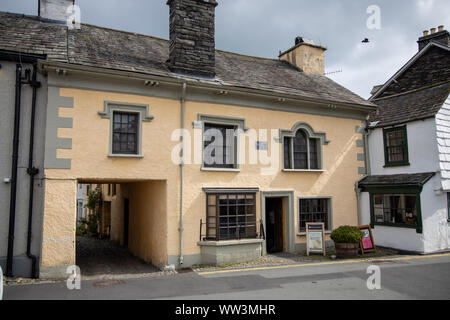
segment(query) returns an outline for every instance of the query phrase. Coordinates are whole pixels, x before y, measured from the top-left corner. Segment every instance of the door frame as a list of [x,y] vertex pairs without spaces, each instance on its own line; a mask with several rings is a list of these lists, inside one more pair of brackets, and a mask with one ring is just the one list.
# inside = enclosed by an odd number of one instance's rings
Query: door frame
[[[263,223],[264,233],[266,236],[266,198],[282,198],[284,202],[284,219],[285,223],[283,227],[284,227],[284,234],[285,252],[295,253],[295,237],[294,214],[294,191],[261,191],[261,219]],[[263,244],[263,254],[267,254],[267,250],[266,239],[264,239]]]

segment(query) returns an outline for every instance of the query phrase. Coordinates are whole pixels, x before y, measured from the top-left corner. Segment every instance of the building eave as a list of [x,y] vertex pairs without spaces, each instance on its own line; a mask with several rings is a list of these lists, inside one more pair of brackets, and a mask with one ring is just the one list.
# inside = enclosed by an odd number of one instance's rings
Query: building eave
[[109,69],[83,65],[62,62],[43,60],[39,60],[39,67],[42,72],[54,71],[79,72],[106,76],[126,78],[145,81],[155,81],[162,84],[181,86],[184,83],[193,88],[215,90],[226,92],[243,94],[269,98],[278,101],[285,101],[289,100],[297,102],[311,103],[320,105],[324,107],[339,109],[352,110],[356,112],[364,112],[368,114],[378,108],[374,103],[362,104],[356,104],[332,100],[307,97],[266,90],[229,85],[219,80],[197,77],[192,77],[179,74],[175,74],[168,76],[128,71],[113,69]]

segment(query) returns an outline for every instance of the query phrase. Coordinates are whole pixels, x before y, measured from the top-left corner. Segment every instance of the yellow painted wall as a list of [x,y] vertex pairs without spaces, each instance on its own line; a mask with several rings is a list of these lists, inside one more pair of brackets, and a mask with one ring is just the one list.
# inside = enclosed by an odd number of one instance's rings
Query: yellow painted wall
[[46,180],[45,185],[45,202],[44,206],[43,239],[41,258],[41,266],[45,267],[54,266],[74,265],[75,261],[75,246],[76,214],[77,184],[75,180]]
[[129,232],[129,242],[128,247],[131,253],[156,266],[160,266],[166,264],[167,246],[167,234],[166,230],[167,222],[166,218],[167,212],[166,189],[166,181],[150,181],[152,182],[126,184],[128,191],[130,203]]
[[[156,250],[132,249],[140,254],[155,261],[166,261],[167,255],[177,255],[179,251],[179,191],[180,185],[179,166],[171,162],[171,153],[177,142],[172,142],[170,138],[173,130],[179,128],[180,114],[180,104],[178,100],[74,89],[60,89],[60,95],[74,98],[74,109],[60,109],[60,116],[73,117],[73,129],[59,129],[58,136],[72,138],[72,150],[58,150],[58,157],[71,159],[72,169],[45,169],[46,177],[52,179],[70,179],[115,181],[122,184],[141,181],[140,188],[131,187],[137,194],[136,198],[140,201],[152,201],[143,195],[162,192],[163,186],[153,182],[143,183],[149,180],[165,180],[165,197],[160,193],[155,208],[161,208],[164,200],[167,213],[164,232],[158,239],[167,240],[166,250]],[[193,133],[192,123],[197,120],[199,114],[204,114],[245,118],[247,126],[252,129],[290,129],[299,121],[308,123],[314,130],[326,132],[330,144],[323,146],[324,172],[282,172],[280,168],[275,174],[267,176],[261,175],[259,165],[241,165],[241,172],[206,172],[200,170],[200,165],[185,165],[184,202],[184,254],[200,254],[200,249],[197,243],[199,236],[199,221],[206,216],[205,209],[206,197],[201,188],[206,187],[259,187],[261,191],[280,190],[295,190],[295,230],[297,230],[298,196],[331,196],[333,200],[333,226],[357,223],[357,211],[354,184],[359,177],[357,170],[363,163],[357,161],[357,153],[363,152],[362,148],[357,148],[356,141],[361,135],[355,133],[355,127],[362,123],[357,120],[275,111],[253,108],[187,101],[185,127]],[[149,104],[149,113],[155,117],[153,121],[143,123],[142,159],[108,158],[109,146],[110,120],[101,118],[97,113],[103,110],[104,100],[131,103]],[[45,208],[45,222],[50,225],[62,222],[56,216],[60,209],[49,204]],[[67,219],[72,215],[75,222],[76,210],[75,199],[73,205],[65,207]],[[60,260],[46,253],[43,257],[43,264],[50,265]],[[64,238],[75,238],[74,229],[64,228]],[[62,191],[75,183],[71,180],[67,180],[71,182],[60,182],[64,187]],[[48,194],[59,193],[50,182]],[[260,194],[257,196],[257,214],[260,219]],[[51,252],[52,246],[44,243],[44,250]],[[282,154],[282,144],[277,143],[280,153],[280,166]],[[297,237],[296,242],[303,242],[305,238]],[[269,151],[274,141],[269,139]],[[122,209],[113,205],[112,211]],[[47,226],[48,233],[55,229]],[[121,239],[120,233],[112,238]],[[71,201],[65,194],[64,201]],[[119,223],[112,218],[112,225]],[[164,224],[160,219],[155,225]]]

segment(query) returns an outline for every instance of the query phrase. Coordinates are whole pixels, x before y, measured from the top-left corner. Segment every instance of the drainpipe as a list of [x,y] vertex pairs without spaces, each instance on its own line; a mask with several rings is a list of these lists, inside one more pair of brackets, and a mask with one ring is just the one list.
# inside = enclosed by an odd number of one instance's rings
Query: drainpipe
[[180,173],[180,222],[179,226],[180,240],[180,249],[179,262],[180,266],[184,264],[183,249],[183,194],[184,172],[184,133],[185,111],[185,98],[187,85],[184,81],[182,88],[181,101],[181,150]]
[[13,277],[13,261],[14,241],[15,225],[16,205],[17,183],[18,158],[19,144],[20,120],[21,95],[22,79],[22,65],[17,63],[16,68],[15,100],[14,134],[13,132],[13,150],[12,159],[11,180],[10,205],[9,225],[8,242],[7,256],[6,276]]
[[35,124],[36,104],[37,90],[41,85],[41,83],[37,81],[37,64],[35,61],[33,64],[33,73],[31,81],[29,83],[33,89],[32,96],[31,123],[30,128],[29,155],[29,161],[27,171],[30,177],[29,188],[29,206],[28,221],[27,244],[27,257],[32,260],[31,275],[32,278],[38,278],[37,271],[37,257],[31,254],[31,248],[32,232],[33,210],[34,184],[34,177],[39,173],[39,169],[33,167],[34,138],[34,128]]

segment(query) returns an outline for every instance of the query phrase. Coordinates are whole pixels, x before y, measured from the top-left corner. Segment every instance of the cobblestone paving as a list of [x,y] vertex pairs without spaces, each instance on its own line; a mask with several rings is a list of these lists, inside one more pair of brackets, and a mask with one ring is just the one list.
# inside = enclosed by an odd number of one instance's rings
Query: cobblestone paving
[[129,252],[127,248],[119,246],[109,241],[86,237],[77,237],[77,249],[76,261],[81,270],[82,280],[106,280],[160,276],[174,274],[174,272],[165,272],[160,270],[154,266],[145,262],[134,256]]

